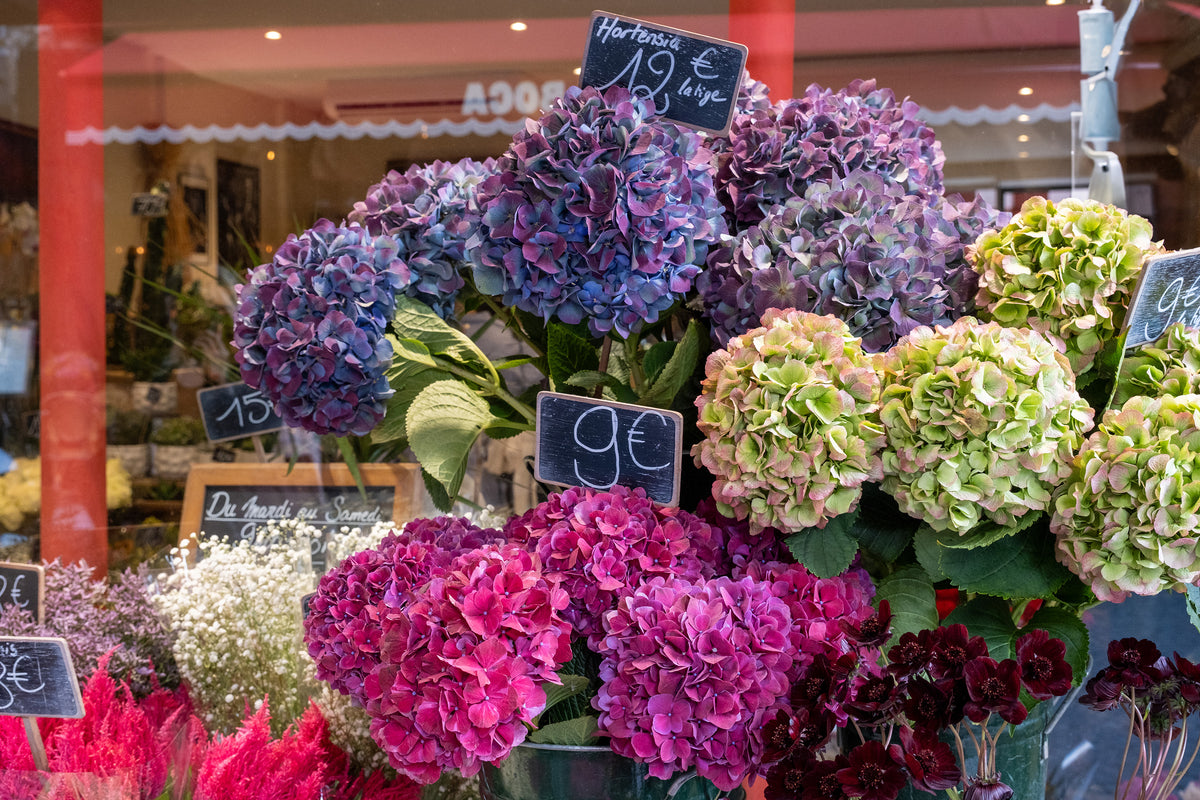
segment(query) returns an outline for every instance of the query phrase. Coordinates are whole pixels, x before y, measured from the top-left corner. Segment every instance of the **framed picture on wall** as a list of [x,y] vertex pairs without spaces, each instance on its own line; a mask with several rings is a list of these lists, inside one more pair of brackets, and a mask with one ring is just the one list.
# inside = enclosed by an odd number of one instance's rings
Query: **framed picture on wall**
[[260,203],[260,173],[259,168],[221,159],[217,160],[217,249],[221,263],[241,273],[256,265],[252,251],[257,251],[261,230]]
[[210,266],[212,259],[212,248],[209,243],[210,232],[212,228],[210,220],[210,182],[206,177],[182,174],[179,177],[179,185],[185,211],[188,235],[191,246],[190,263],[199,266]]

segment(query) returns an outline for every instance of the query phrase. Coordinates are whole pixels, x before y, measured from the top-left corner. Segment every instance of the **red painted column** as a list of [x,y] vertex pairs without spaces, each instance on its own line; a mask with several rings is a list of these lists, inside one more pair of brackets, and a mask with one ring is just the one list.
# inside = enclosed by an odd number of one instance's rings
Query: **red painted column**
[[39,36],[38,54],[39,102],[39,314],[42,478],[41,553],[46,560],[85,561],[101,575],[107,571],[104,408],[105,378],[103,148],[99,143],[68,144],[67,132],[103,128],[102,41],[102,0],[38,0]]
[[793,97],[795,46],[796,0],[730,0],[729,40],[747,45],[749,49],[747,68],[752,77],[768,85],[772,102]]

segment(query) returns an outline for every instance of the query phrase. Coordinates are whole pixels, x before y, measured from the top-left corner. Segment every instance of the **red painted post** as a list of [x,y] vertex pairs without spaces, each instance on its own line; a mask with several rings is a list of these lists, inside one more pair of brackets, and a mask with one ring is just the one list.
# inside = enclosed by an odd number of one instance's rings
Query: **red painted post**
[[104,389],[105,385],[103,148],[99,143],[68,144],[67,132],[103,128],[102,41],[102,0],[38,0],[39,135],[39,312],[42,493],[41,554],[46,560],[85,561],[101,576],[107,571],[107,527],[105,493]]
[[752,78],[764,82],[769,88],[772,102],[793,97],[796,23],[796,0],[730,0],[729,40],[745,44],[749,49],[747,68]]

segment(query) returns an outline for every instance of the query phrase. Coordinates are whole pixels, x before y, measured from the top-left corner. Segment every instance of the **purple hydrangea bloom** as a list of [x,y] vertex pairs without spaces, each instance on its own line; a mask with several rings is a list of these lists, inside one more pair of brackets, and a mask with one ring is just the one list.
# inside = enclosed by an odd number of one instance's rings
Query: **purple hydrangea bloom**
[[560,580],[572,599],[563,615],[572,623],[577,633],[595,647],[601,635],[600,617],[616,606],[617,599],[653,576],[686,580],[712,577],[724,544],[722,531],[686,511],[653,503],[642,489],[631,489],[618,485],[605,492],[574,487],[549,496],[547,500],[506,524],[504,532],[506,540],[521,543],[541,559],[547,575]]
[[729,135],[730,147],[722,154],[717,183],[718,191],[738,230],[761,221],[774,205],[804,194],[811,184],[846,176],[858,168],[879,173],[903,185],[910,193],[928,197],[941,193],[944,155],[931,129],[916,118],[919,107],[908,99],[898,103],[891,89],[877,89],[874,80],[858,80],[837,92],[812,84],[802,97],[782,101],[766,109],[736,116]]
[[655,577],[621,598],[617,608],[604,616],[604,635],[600,646],[602,687],[594,701],[601,731],[610,735],[612,751],[648,764],[650,775],[663,779],[692,768],[726,792],[736,787],[763,762],[762,726],[786,707],[796,653],[789,639],[793,623],[786,602],[775,595],[769,583],[750,578],[697,580]]
[[237,286],[239,305],[235,319],[233,342],[244,382],[263,391],[287,425],[321,433],[366,435],[382,418],[391,389],[384,374],[393,354],[384,334],[395,308],[395,293],[410,282],[410,270],[399,256],[397,243],[389,237],[373,237],[361,226],[339,227],[325,218],[299,236],[293,234],[279,247],[270,263],[252,269],[247,284]]
[[480,528],[461,518],[438,517],[411,521],[398,533],[388,534],[377,547],[353,554],[321,578],[317,592],[310,602],[310,611],[304,622],[308,651],[316,663],[318,678],[327,682],[337,691],[352,696],[365,705],[364,685],[366,677],[380,666],[381,620],[388,610],[405,608],[412,600],[414,591],[432,577],[443,573],[460,554],[499,540],[500,531]]
[[919,325],[949,324],[972,310],[978,279],[964,252],[980,233],[996,225],[1002,218],[982,200],[910,194],[903,185],[870,171],[857,170],[844,177],[810,185],[802,196],[774,208],[763,220],[727,241],[710,255],[708,268],[697,281],[714,339],[723,346],[731,338],[759,325],[768,308],[792,308],[842,318],[869,353],[885,350]]
[[489,158],[481,163],[465,158],[455,163],[436,161],[427,165],[413,165],[405,172],[389,171],[382,181],[369,189],[366,199],[357,203],[347,219],[361,224],[373,236],[389,235],[399,244],[399,253],[413,275],[406,291],[408,296],[428,304],[443,318],[453,318],[458,291],[465,284],[459,268],[466,262],[465,244],[478,223],[477,185],[496,170],[496,160]]
[[711,156],[698,135],[653,118],[653,103],[616,86],[604,91],[571,87],[543,118],[528,121],[499,162],[499,171],[479,186],[482,226],[467,244],[479,290],[502,296],[503,303],[549,320],[555,317],[571,325],[585,320],[592,333],[600,337],[612,331],[624,338],[658,316],[690,290],[711,245],[725,232],[721,208],[714,192]]

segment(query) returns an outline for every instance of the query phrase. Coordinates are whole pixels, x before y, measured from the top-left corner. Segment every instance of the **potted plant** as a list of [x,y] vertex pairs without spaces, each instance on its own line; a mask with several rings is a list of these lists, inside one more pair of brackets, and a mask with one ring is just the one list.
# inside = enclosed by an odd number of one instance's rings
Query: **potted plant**
[[150,465],[149,435],[151,420],[147,414],[130,410],[126,411],[109,409],[106,429],[108,458],[118,458],[132,478],[142,478],[148,474]]
[[153,473],[155,477],[168,480],[182,480],[186,478],[192,464],[201,459],[203,451],[199,446],[207,440],[203,424],[199,419],[192,417],[172,417],[163,420],[151,435]]

